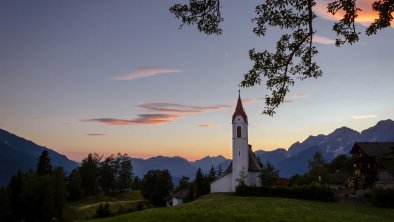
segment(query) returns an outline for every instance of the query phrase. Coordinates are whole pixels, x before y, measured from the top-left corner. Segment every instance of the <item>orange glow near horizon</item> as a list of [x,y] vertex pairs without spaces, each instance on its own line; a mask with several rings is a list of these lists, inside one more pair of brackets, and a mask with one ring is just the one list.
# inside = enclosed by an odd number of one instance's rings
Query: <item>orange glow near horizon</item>
[[[379,17],[378,13],[372,9],[372,3],[376,1],[374,0],[360,0],[362,1],[357,1],[357,7],[361,9],[362,10],[358,12],[358,17],[356,18],[356,22],[364,26],[366,26],[370,25],[373,21]],[[317,12],[318,15],[325,19],[332,20],[336,21],[342,18],[343,18],[344,12],[340,10],[334,15],[331,14],[327,12],[327,2],[325,2],[319,1],[316,6]],[[390,27],[394,27],[394,23],[392,23]]]

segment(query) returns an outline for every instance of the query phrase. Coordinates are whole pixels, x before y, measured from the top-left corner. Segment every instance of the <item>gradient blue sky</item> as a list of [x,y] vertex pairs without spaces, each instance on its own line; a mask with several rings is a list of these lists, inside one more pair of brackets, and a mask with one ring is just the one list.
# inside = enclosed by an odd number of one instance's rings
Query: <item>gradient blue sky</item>
[[[259,1],[223,1],[223,36],[207,36],[200,33],[192,26],[178,30],[179,22],[168,10],[170,6],[181,1],[158,1],[148,0],[135,1],[71,0],[55,1],[2,0],[0,6],[0,127],[14,133],[78,159],[90,152],[108,153],[125,152],[134,157],[147,157],[159,155],[173,156],[178,155],[193,160],[208,155],[220,155],[231,157],[231,117],[237,98],[238,85],[251,66],[247,53],[249,49],[273,49],[280,30],[274,30],[262,39],[252,34],[254,8]],[[324,73],[323,77],[296,83],[285,103],[279,109],[274,117],[260,115],[264,105],[262,99],[267,93],[265,86],[243,89],[241,94],[249,119],[249,141],[255,150],[259,149],[270,150],[281,147],[286,148],[298,140],[303,141],[308,135],[326,134],[341,126],[347,126],[357,130],[363,130],[383,119],[394,119],[394,71],[394,28],[389,28],[372,37],[361,36],[360,42],[352,46],[335,47],[331,41],[337,37],[330,29],[335,19],[320,11],[315,27],[320,40],[316,45],[320,53],[316,58]],[[368,19],[357,26],[362,31],[368,23]],[[368,18],[370,11],[366,10],[360,19]]]

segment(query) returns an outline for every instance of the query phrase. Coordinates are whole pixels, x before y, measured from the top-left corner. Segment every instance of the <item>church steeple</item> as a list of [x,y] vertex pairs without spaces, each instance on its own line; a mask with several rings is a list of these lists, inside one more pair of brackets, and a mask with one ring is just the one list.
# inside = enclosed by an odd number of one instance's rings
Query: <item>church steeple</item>
[[246,124],[247,122],[248,124],[247,116],[245,112],[243,107],[242,102],[240,95],[240,91],[239,90],[239,95],[237,103],[234,114],[233,114],[232,118],[232,122],[234,122],[235,117],[239,115],[242,116]]

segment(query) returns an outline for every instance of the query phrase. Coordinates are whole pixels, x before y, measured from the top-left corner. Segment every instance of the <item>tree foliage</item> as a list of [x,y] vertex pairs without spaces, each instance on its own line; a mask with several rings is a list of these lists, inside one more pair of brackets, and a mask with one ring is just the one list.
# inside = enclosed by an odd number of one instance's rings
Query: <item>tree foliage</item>
[[[31,171],[24,173],[19,172],[14,176],[12,178],[8,186],[2,191],[7,194],[6,199],[3,199],[4,208],[7,209],[6,214],[1,214],[0,217],[1,221],[41,221],[45,222],[53,221],[53,218],[62,219],[64,206],[66,202],[67,190],[65,180],[64,172],[62,168],[55,168],[50,174],[40,175],[37,172]],[[2,211],[2,207],[0,207],[0,211]]]
[[198,168],[196,172],[195,181],[194,181],[196,188],[196,197],[201,196],[210,192],[210,183],[208,177],[208,176],[203,173],[201,168]]
[[[317,63],[313,61],[313,57],[319,52],[313,45],[314,27],[316,0],[267,0],[255,7],[256,17],[252,18],[254,25],[253,32],[258,36],[265,36],[269,27],[279,28],[285,32],[279,39],[273,52],[266,50],[259,52],[254,49],[249,50],[249,57],[254,66],[245,74],[240,86],[249,87],[262,84],[264,79],[266,87],[272,94],[265,97],[265,107],[263,113],[272,116],[279,105],[284,102],[286,96],[297,79],[318,78],[323,74]],[[189,0],[189,4],[175,4],[169,9],[181,23],[180,28],[184,25],[197,25],[198,30],[208,35],[213,34],[220,35],[223,31],[220,26],[222,20],[220,0]],[[327,11],[335,16],[339,11],[344,12],[343,17],[333,25],[333,30],[339,36],[335,44],[339,46],[348,43],[352,44],[358,41],[360,33],[356,29],[355,21],[360,10],[357,6],[357,0],[336,0],[328,4]],[[372,3],[372,8],[379,13],[379,17],[366,30],[367,35],[376,34],[378,30],[388,27],[393,19],[394,1],[390,0],[379,0]]]
[[149,200],[153,205],[158,206],[166,206],[166,199],[170,197],[170,193],[173,191],[174,187],[172,181],[172,176],[168,170],[149,170],[144,176],[142,180],[142,188],[141,193],[145,199]]
[[246,186],[246,182],[248,174],[245,169],[244,166],[241,170],[241,172],[240,170],[236,179],[237,183],[237,187],[239,187]]
[[131,160],[128,156],[127,154],[118,154],[116,160],[118,163],[119,167],[116,176],[117,189],[121,192],[124,192],[131,189],[133,180],[133,168]]
[[329,163],[325,161],[320,152],[316,152],[313,157],[308,163],[309,171],[303,175],[295,175],[289,179],[289,186],[298,185],[308,185],[313,183],[328,184],[343,184],[347,179],[353,175],[353,166],[351,158],[344,155],[340,155],[335,158]]
[[80,167],[81,183],[82,188],[84,191],[85,195],[89,196],[90,195],[94,195],[98,193],[99,191],[99,171],[100,165],[99,165],[102,158],[102,157],[97,154],[89,154],[86,158],[82,160],[82,163]]
[[267,163],[262,165],[262,170],[261,170],[259,175],[260,183],[263,186],[273,186],[278,179],[279,177],[279,170],[278,170],[269,162],[265,162]]
[[308,161],[308,167],[310,171],[315,170],[316,170],[325,166],[326,164],[326,162],[321,153],[322,152],[315,152],[312,159]]
[[47,150],[43,150],[39,158],[37,165],[36,173],[39,175],[47,175],[51,173],[52,169],[51,160],[49,156],[49,152]]

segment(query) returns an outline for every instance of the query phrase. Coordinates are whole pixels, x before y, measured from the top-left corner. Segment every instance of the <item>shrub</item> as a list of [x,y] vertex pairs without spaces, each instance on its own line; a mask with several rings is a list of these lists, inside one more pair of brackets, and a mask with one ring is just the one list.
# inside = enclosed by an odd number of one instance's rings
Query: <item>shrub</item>
[[110,211],[108,202],[107,201],[104,205],[102,204],[101,203],[96,211],[96,213],[94,217],[95,218],[100,218],[109,217],[111,213],[111,211]]
[[373,191],[372,196],[373,200],[373,204],[380,207],[389,207],[393,208],[394,206],[394,189],[377,189]]
[[323,201],[335,201],[336,197],[335,193],[332,189],[327,186],[316,184],[305,186],[298,186],[288,187],[284,186],[278,187],[263,187],[241,186],[237,187],[236,192],[237,195],[246,196],[252,196],[275,197],[279,197],[290,198],[303,199]]

